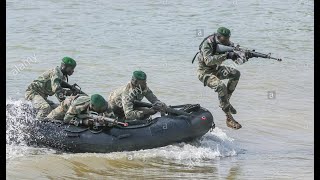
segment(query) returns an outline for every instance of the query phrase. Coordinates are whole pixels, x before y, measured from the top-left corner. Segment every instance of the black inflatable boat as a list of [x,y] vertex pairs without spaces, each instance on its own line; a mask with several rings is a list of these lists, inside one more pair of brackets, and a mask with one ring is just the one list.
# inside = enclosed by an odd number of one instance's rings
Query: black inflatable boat
[[207,133],[210,129],[215,127],[212,114],[206,109],[198,105],[198,107],[189,109],[184,108],[180,108],[191,115],[179,115],[169,114],[151,119],[138,121],[134,121],[126,127],[114,126],[112,128],[94,129],[86,127],[78,127],[78,126],[62,124],[57,121],[43,122],[45,121],[36,121],[30,124],[28,131],[28,142],[33,145],[50,147],[68,152],[83,153],[83,152],[100,153],[104,153],[118,151],[127,151],[153,148],[167,145],[178,142],[184,142],[196,139]]

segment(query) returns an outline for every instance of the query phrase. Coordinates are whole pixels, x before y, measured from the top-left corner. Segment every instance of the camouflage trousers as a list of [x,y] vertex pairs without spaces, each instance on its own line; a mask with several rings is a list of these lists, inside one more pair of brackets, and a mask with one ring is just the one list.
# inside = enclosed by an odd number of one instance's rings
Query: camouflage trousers
[[65,115],[74,99],[75,99],[76,96],[70,96],[68,97],[60,103],[60,105],[54,109],[48,114],[47,118],[58,120],[63,120]]
[[[218,93],[219,103],[220,101],[220,106],[225,113],[228,113],[229,110],[227,109],[230,105],[230,104],[229,100],[237,85],[240,78],[240,71],[231,67],[225,66],[217,66],[213,72],[209,74],[205,74],[201,76],[203,79],[204,84],[213,89]],[[227,86],[221,81],[225,79],[229,79],[228,80]]]
[[52,101],[47,99],[47,96],[41,95],[38,93],[31,90],[27,90],[25,94],[25,99],[31,101],[33,106],[37,111],[36,119],[37,118],[45,118],[52,110],[58,106],[58,105],[53,102]]

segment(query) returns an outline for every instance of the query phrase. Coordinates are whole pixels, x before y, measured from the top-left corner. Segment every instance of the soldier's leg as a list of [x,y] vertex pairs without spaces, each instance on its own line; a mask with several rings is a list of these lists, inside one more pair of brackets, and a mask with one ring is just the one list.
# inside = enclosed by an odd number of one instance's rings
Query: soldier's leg
[[222,80],[224,79],[228,79],[227,88],[228,99],[230,99],[230,98],[236,87],[240,78],[240,71],[234,68],[226,66],[219,66],[218,68],[217,77]]
[[[220,66],[219,65],[217,74],[216,74],[219,79],[228,79],[227,88],[227,97],[228,101],[229,101],[238,83],[240,76],[240,71],[237,70],[231,67],[225,66]],[[236,114],[237,112],[235,108],[231,105],[230,106],[230,111],[232,114]]]
[[218,97],[220,102],[220,106],[223,111],[225,112],[227,119],[226,118],[226,123],[228,127],[236,129],[240,129],[242,126],[236,121],[234,119],[231,114],[230,110],[231,106],[228,99],[227,88],[223,82],[218,78],[216,76],[212,75],[207,80],[207,86],[213,89],[215,89],[216,92],[218,92]]
[[51,111],[52,109],[50,105],[42,96],[38,95],[34,95],[33,100],[32,98],[32,103],[35,109],[36,108],[38,111],[37,116],[35,117],[39,118],[43,118],[47,116]]
[[211,75],[211,76],[207,78],[206,83],[206,85],[212,89],[213,89],[218,93],[219,103],[220,101],[220,106],[222,109],[226,114],[229,113],[229,106],[230,104],[227,98],[227,88],[223,82],[216,76],[215,75]]

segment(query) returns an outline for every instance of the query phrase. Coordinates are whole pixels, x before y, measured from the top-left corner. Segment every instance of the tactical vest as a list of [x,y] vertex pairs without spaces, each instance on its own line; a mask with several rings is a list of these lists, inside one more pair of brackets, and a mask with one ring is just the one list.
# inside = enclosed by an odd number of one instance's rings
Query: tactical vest
[[211,44],[212,48],[213,47],[211,55],[214,55],[215,53],[217,44],[216,39],[216,33],[212,34],[203,39],[204,40],[200,43],[199,48],[199,50],[195,55],[192,61],[192,65],[193,64],[195,59],[200,52],[201,54],[201,49],[204,42],[204,41],[209,40],[210,40]]

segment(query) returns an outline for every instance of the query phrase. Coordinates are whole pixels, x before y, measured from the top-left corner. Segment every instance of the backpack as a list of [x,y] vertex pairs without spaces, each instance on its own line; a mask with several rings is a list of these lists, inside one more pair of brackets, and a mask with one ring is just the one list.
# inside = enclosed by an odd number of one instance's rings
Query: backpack
[[216,42],[216,37],[215,39],[216,35],[215,33],[213,34],[212,34],[203,39],[204,40],[200,43],[199,48],[199,50],[195,55],[192,61],[192,65],[193,64],[195,59],[197,56],[201,51],[202,46],[205,40],[206,40],[210,37],[213,36],[213,42],[211,44],[213,48],[213,50],[212,54],[215,54],[216,47],[217,43]]

